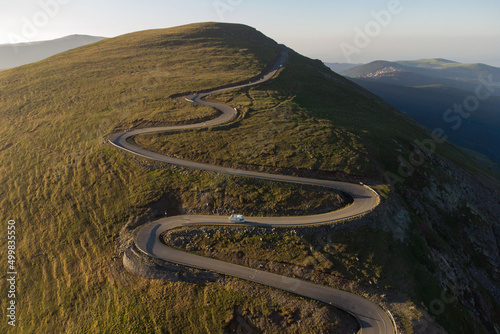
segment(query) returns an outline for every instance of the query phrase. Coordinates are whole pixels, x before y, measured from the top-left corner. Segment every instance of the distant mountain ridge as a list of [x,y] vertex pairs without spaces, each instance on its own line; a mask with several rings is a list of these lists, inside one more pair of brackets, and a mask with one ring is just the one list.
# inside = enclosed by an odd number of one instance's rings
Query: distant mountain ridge
[[[439,85],[456,88],[468,91],[474,91],[480,83],[478,78],[486,78],[491,75],[495,78],[500,78],[500,68],[498,68],[484,64],[465,64],[443,59],[423,59],[412,61],[398,61],[394,62],[384,61],[376,61],[347,70],[341,73],[344,76],[355,78],[374,78],[380,81],[393,84],[396,77],[398,84],[410,87],[418,86]],[[500,89],[496,94],[500,96]]]
[[341,73],[350,69],[364,65],[362,64],[342,63],[337,62],[335,63],[325,63],[325,65],[329,67],[332,70],[337,73]]
[[[500,163],[500,133],[500,84],[500,68],[482,64],[466,64],[444,59],[423,59],[414,61],[377,61],[344,71],[343,74],[366,89],[379,96],[394,106],[430,129],[439,128],[446,129],[450,140],[462,146],[479,152],[487,156],[496,163]],[[477,104],[468,108],[474,111],[459,120],[455,108],[461,106],[466,109],[466,101]],[[480,99],[478,93],[487,96]]]
[[104,37],[81,35],[71,35],[59,39],[44,41],[27,43],[11,44],[4,44],[0,45],[0,70],[16,67],[39,61],[59,53],[72,49],[97,42],[106,38]]

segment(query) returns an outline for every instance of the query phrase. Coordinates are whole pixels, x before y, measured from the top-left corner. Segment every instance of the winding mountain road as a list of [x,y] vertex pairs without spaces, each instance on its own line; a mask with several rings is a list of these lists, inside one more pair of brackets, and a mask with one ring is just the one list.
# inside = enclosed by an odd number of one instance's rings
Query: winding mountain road
[[[378,305],[357,295],[304,281],[188,253],[168,247],[160,241],[160,236],[163,232],[180,226],[193,225],[229,225],[228,218],[219,216],[186,215],[165,218],[149,223],[138,230],[135,239],[135,244],[140,251],[149,256],[174,263],[201,269],[209,270],[271,286],[336,306],[354,315],[361,326],[360,332],[364,334],[391,334],[395,332],[394,324],[385,311]],[[363,215],[373,210],[380,202],[378,195],[370,187],[350,183],[263,173],[221,167],[173,158],[145,150],[130,143],[126,139],[140,134],[209,127],[231,121],[237,114],[237,110],[227,105],[204,101],[203,98],[209,95],[248,86],[256,85],[271,79],[288,59],[288,49],[282,46],[280,57],[269,70],[255,81],[240,85],[184,97],[190,102],[211,106],[222,111],[222,115],[215,119],[199,124],[138,129],[113,135],[109,140],[114,146],[141,157],[171,164],[234,175],[277,181],[323,186],[336,189],[351,195],[354,200],[351,205],[340,210],[318,215],[290,217],[247,217],[245,225],[252,225],[272,227],[299,226],[335,222]]]

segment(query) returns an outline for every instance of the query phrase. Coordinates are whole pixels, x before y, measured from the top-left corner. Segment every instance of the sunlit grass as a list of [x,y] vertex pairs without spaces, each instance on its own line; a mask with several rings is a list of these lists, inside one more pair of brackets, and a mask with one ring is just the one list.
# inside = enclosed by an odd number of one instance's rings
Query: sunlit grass
[[[123,333],[186,332],[222,332],[235,307],[255,310],[256,315],[269,314],[269,305],[275,302],[272,294],[246,295],[245,287],[236,291],[212,283],[202,286],[185,283],[166,283],[142,279],[125,272],[121,266],[116,244],[117,234],[129,218],[143,214],[152,204],[168,195],[180,202],[179,210],[209,213],[232,197],[232,208],[262,215],[278,210],[315,210],[325,206],[325,199],[337,207],[344,202],[331,192],[311,192],[309,188],[252,181],[205,172],[169,167],[156,172],[128,158],[106,144],[105,137],[117,130],[131,127],[194,121],[216,115],[214,110],[167,97],[175,93],[203,89],[238,81],[258,74],[275,55],[277,45],[251,29],[230,25],[209,24],[138,33],[108,40],[64,53],[41,62],[0,72],[0,190],[1,220],[15,219],[18,227],[18,331],[23,333],[96,332]],[[426,138],[425,131],[365,92],[330,72],[319,63],[292,54],[289,63],[276,79],[257,87],[212,97],[237,105],[246,115],[230,128],[173,135],[167,138],[148,136],[137,138],[146,146],[192,159],[224,164],[262,165],[319,172],[330,172],[329,176],[374,178],[385,196],[391,192],[382,177],[386,170],[397,170],[397,155],[409,155],[412,140]],[[305,322],[289,332],[323,331],[326,327]],[[315,266],[314,257],[300,258],[300,263]],[[2,292],[7,287],[4,274],[0,277]],[[212,307],[204,307],[207,296],[211,296]],[[6,308],[7,298],[0,298],[0,307]],[[365,242],[362,235],[348,243]],[[0,331],[6,331],[6,322],[0,322]],[[369,267],[361,278],[370,276]],[[259,203],[258,209],[248,203]]]
[[[168,99],[171,94],[187,90],[197,90],[234,82],[258,74],[276,54],[276,44],[252,29],[228,25],[206,24],[161,31],[148,31],[112,39],[67,52],[40,62],[0,73],[0,182],[1,220],[15,219],[17,223],[18,272],[17,319],[16,332],[21,333],[60,333],[107,332],[111,333],[196,332],[221,332],[236,305],[246,307],[271,303],[268,297],[251,298],[212,283],[204,287],[184,283],[162,283],[138,278],[124,271],[117,253],[116,235],[129,217],[142,214],[150,204],[169,192],[180,194],[186,209],[198,210],[204,203],[187,202],[188,195],[199,196],[219,181],[233,182],[236,178],[224,178],[212,173],[178,171],[169,168],[154,174],[108,147],[104,138],[116,129],[159,123],[172,124],[213,116],[214,110]],[[208,291],[214,294],[213,308],[200,308]],[[280,193],[280,185],[262,184],[264,189]],[[1,291],[6,291],[5,271],[1,279]],[[232,189],[238,203],[242,190]],[[1,321],[0,332],[7,332],[6,321]],[[0,298],[0,307],[6,308],[7,298]],[[244,195],[254,196],[252,191]]]

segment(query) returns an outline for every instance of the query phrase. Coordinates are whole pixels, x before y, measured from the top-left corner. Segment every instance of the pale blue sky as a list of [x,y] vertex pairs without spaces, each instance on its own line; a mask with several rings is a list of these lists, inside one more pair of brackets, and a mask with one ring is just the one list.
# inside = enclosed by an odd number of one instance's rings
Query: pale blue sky
[[[369,0],[343,1],[309,0],[268,1],[262,0],[80,0],[18,0],[14,1],[0,0],[0,45],[18,39],[31,41],[52,39],[72,34],[85,34],[111,37],[130,32],[155,28],[165,28],[194,22],[217,21],[243,23],[254,27],[276,40],[307,56],[329,62],[367,62],[378,59],[394,60],[441,57],[464,62],[483,62],[500,67],[500,1],[496,0]],[[372,13],[387,10],[391,2],[398,4],[398,13],[392,14],[385,27],[376,26]],[[369,45],[356,45],[354,41],[357,27],[363,32],[367,26],[374,29],[369,37]],[[356,52],[343,52],[341,47],[352,46]],[[32,23],[35,29],[25,28]],[[42,3],[51,4],[44,9]]]

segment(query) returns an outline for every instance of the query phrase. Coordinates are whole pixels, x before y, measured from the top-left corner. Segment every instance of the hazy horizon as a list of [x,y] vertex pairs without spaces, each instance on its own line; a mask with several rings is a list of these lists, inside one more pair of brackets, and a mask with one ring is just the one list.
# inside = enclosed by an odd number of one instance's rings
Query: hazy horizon
[[192,23],[214,21],[246,24],[255,28],[274,39],[309,57],[320,59],[325,62],[356,63],[366,63],[376,60],[391,60],[433,58],[443,58],[466,63],[485,63],[489,65],[500,67],[500,24],[495,15],[500,11],[500,1],[484,0],[481,5],[470,3],[464,0],[449,4],[427,0],[417,2],[409,0],[359,1],[355,4],[338,1],[316,1],[312,4],[296,0],[270,3],[259,0],[250,1],[238,0],[210,0],[166,1],[150,0],[139,3],[129,0],[103,3],[92,0],[84,2],[80,0],[48,0],[36,1],[31,0],[12,4],[0,14],[0,44],[52,40],[74,34],[111,37],[142,30],[165,28]]

